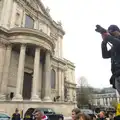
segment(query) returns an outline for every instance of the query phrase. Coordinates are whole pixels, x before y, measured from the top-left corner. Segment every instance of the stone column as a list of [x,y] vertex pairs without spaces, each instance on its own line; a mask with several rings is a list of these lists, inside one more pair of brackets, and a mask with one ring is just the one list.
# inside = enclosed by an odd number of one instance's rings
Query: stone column
[[112,96],[110,99],[110,100],[112,104],[113,99],[112,101]]
[[3,8],[1,16],[1,21],[0,25],[1,23],[3,27],[8,28],[9,27],[8,23],[9,25],[9,18],[12,13],[11,10],[12,12],[12,8],[13,0],[4,0],[3,3]]
[[39,77],[39,83],[38,81],[39,84],[38,89],[39,93],[39,97],[42,98],[42,85],[43,73],[43,68],[42,70],[43,66],[41,62],[40,65],[39,70],[40,68]]
[[13,46],[9,45],[8,44],[5,55],[5,59],[4,62],[5,60],[4,64],[3,73],[3,78],[1,84],[1,90],[0,88],[1,95],[5,97],[5,96],[7,93],[7,86],[8,82],[9,68],[11,60],[11,55],[12,47]]
[[119,98],[120,96],[118,92],[117,91],[116,89],[116,94],[118,104],[119,102]]
[[60,57],[63,58],[63,40],[60,36]]
[[58,36],[58,58],[60,58],[60,38]]
[[34,65],[34,72],[33,76],[32,89],[32,95],[31,100],[34,101],[41,101],[41,99],[39,98],[37,90],[39,89],[37,89],[38,87],[38,83],[40,71],[40,49],[38,46],[35,51]]
[[97,98],[95,98],[95,105],[97,105]]
[[[0,44],[0,87],[1,85],[3,72],[4,63],[5,53],[6,49],[4,45]],[[1,58],[1,56],[2,56],[2,57]]]
[[110,98],[108,98],[108,104],[110,107]]
[[102,105],[104,105],[104,100],[105,99],[101,98],[102,102]]
[[[61,88],[61,90],[62,94],[61,92],[62,97],[61,95],[63,103],[64,101],[64,71],[62,71],[62,77],[61,82],[62,80],[61,85],[62,83]],[[73,98],[73,95],[72,96]]]
[[105,101],[103,97],[103,105],[105,105]]
[[18,67],[17,79],[16,92],[15,97],[12,99],[15,101],[19,101],[23,100],[22,95],[21,86],[23,86],[24,73],[24,69],[25,57],[26,46],[22,44],[20,50],[19,62]]
[[0,100],[4,100],[5,99],[1,92],[1,90],[3,79],[2,81],[3,73],[4,63],[5,55],[6,47],[2,44],[0,42]]
[[58,77],[59,85],[58,83],[59,88],[58,86],[59,90],[58,88],[60,99],[59,99],[61,102],[62,98],[62,72],[60,68],[58,71]]
[[44,70],[45,73],[44,74],[45,81],[44,79],[45,82],[45,86],[44,99],[42,99],[46,102],[52,102],[51,97],[51,85],[50,80],[51,76],[50,78],[51,65],[51,61],[50,54],[47,50],[46,55],[44,67],[45,67]]

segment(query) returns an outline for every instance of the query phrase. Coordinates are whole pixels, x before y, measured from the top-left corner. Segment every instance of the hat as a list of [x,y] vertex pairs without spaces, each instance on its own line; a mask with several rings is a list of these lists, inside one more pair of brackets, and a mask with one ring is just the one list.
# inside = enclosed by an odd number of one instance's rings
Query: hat
[[111,32],[120,31],[119,27],[116,25],[111,25],[108,27],[108,31]]

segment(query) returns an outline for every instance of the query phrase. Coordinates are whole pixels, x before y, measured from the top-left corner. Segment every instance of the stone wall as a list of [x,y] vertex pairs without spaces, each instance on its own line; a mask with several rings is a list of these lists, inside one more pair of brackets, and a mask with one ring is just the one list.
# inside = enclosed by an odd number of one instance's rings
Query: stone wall
[[57,113],[63,114],[63,115],[67,117],[67,116],[71,116],[71,113],[72,109],[76,107],[76,104],[72,103],[56,103],[50,102],[52,103],[38,102],[25,101],[21,102],[15,102],[11,101],[7,102],[8,101],[4,102],[0,101],[0,113],[1,111],[7,113],[11,116],[12,114],[15,110],[17,107],[19,110],[23,110],[24,114],[28,108],[33,108],[31,107],[35,108],[39,108],[37,107],[44,108],[51,108]]

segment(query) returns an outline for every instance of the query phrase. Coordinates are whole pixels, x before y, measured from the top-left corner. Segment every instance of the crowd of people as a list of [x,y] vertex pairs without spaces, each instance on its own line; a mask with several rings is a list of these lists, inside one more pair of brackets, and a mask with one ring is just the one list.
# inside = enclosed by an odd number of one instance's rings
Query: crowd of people
[[[72,110],[72,116],[71,114],[72,119],[70,120],[120,120],[120,113],[119,115],[115,115],[117,114],[111,112],[111,113],[108,114],[108,117],[105,112],[106,111],[100,111],[98,114],[90,115],[83,112],[80,112],[82,111],[78,108],[76,108]],[[44,113],[40,111],[36,111],[34,114],[34,118],[30,120],[49,120],[49,119]],[[12,120],[21,120],[21,116],[18,109],[16,109],[14,114],[12,116]]]
[[117,115],[114,113],[109,113],[108,117],[106,117],[106,113],[103,111],[99,111],[101,112],[93,116],[86,114],[81,112],[79,108],[76,108],[72,110],[72,120],[120,120],[120,115],[115,116]]

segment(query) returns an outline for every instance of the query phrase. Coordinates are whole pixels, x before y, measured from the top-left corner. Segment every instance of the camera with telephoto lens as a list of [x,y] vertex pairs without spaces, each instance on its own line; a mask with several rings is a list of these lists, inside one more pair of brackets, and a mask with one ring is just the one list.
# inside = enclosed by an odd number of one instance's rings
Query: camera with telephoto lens
[[95,31],[98,32],[102,34],[107,32],[108,31],[99,25],[96,25],[96,27]]

